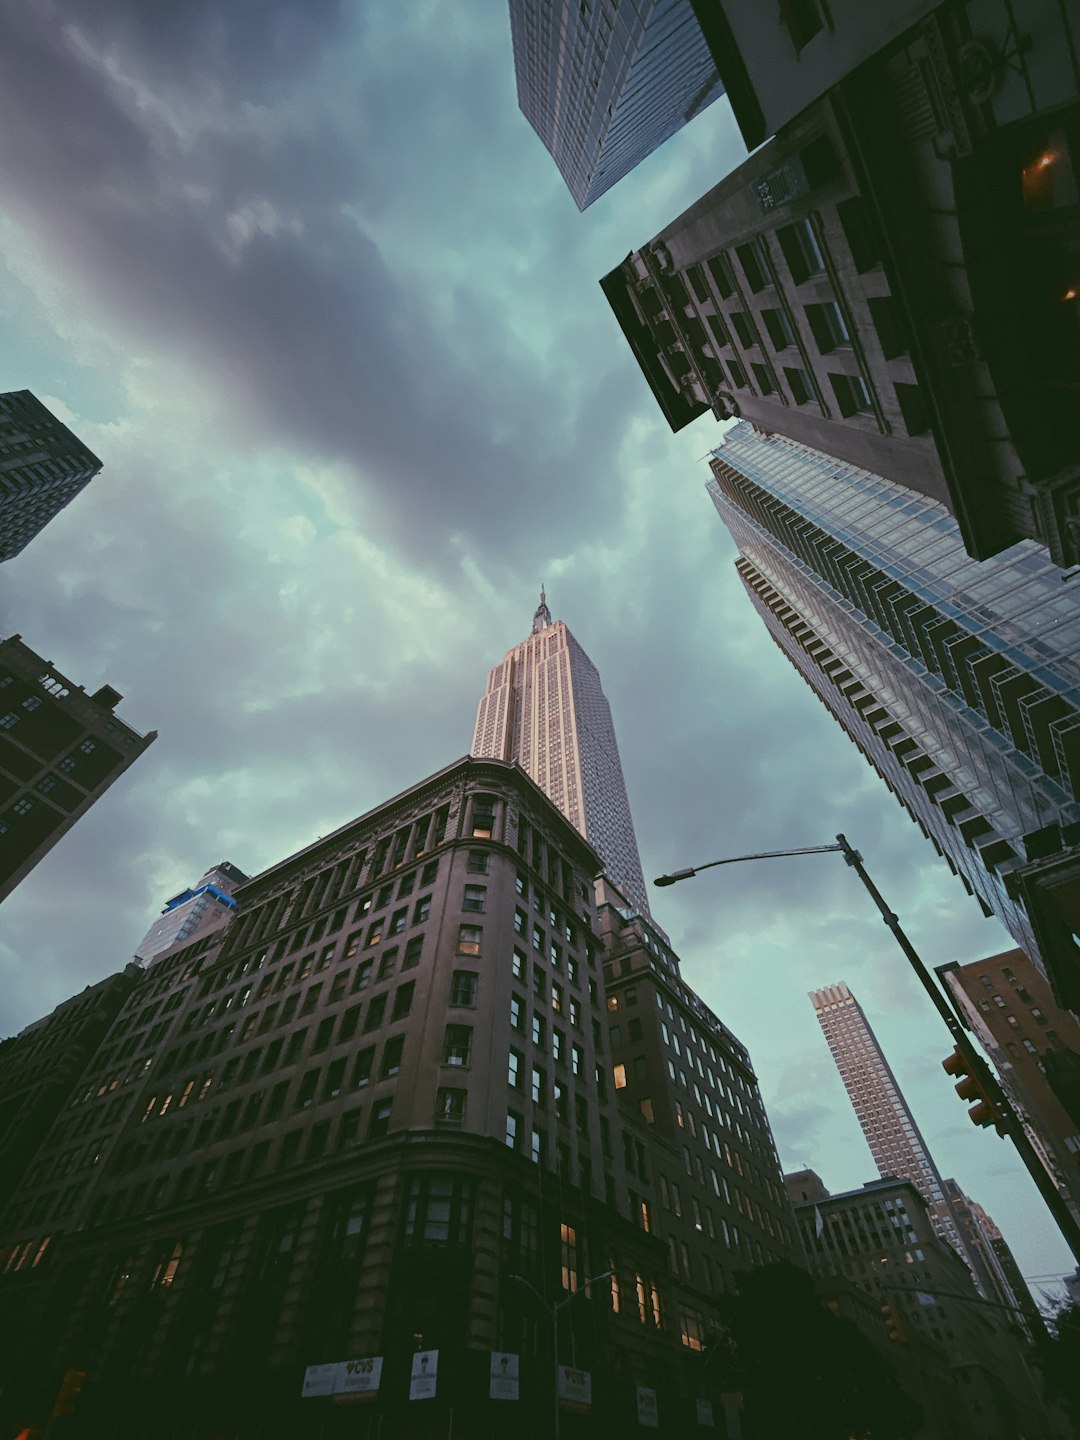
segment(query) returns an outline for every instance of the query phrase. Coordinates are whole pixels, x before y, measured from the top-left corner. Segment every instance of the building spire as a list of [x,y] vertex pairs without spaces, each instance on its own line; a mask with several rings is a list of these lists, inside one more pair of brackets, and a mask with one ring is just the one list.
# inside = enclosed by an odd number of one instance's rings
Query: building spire
[[537,633],[553,623],[551,615],[546,603],[545,587],[541,582],[540,597],[540,603],[533,615],[532,632]]

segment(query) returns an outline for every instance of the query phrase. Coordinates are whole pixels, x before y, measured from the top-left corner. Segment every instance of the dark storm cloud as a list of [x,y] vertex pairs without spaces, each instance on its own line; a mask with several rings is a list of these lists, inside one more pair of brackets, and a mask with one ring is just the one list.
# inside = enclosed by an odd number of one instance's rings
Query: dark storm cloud
[[[424,297],[439,288],[437,242],[431,251],[434,272],[406,282],[364,226],[364,133],[389,100],[380,72],[335,111],[317,112],[284,139],[243,129],[243,102],[293,87],[336,40],[337,9],[327,5],[302,22],[292,7],[276,6],[264,31],[262,7],[186,7],[166,21],[123,7],[40,6],[16,14],[0,59],[5,120],[0,130],[0,162],[25,214],[141,346],[168,340],[236,403],[238,428],[280,438],[308,454],[347,458],[379,501],[378,528],[389,540],[439,562],[467,504],[475,542],[535,548],[567,526],[595,524],[616,485],[603,462],[606,445],[640,399],[623,349],[589,334],[596,363],[548,387],[542,409],[531,402],[538,380],[534,358],[504,324],[498,308],[461,289],[452,326],[441,332]],[[409,83],[431,125],[439,87],[434,46],[418,50],[429,66]],[[225,130],[183,115],[183,105],[214,104],[215,80],[230,88]],[[469,171],[490,159],[455,135],[449,183],[475,184]],[[527,537],[519,525],[521,495],[544,491],[564,508],[535,512]],[[131,90],[160,80],[162,105],[176,109],[180,133]],[[417,185],[416,199],[436,237],[442,207]],[[490,135],[497,119],[479,102],[464,113]],[[587,297],[600,319],[602,300],[591,275]],[[503,58],[489,53],[469,62],[488,69]],[[297,57],[284,39],[298,29],[303,38]],[[408,189],[411,177],[398,156],[397,183]],[[72,35],[71,24],[87,37],[97,60]],[[602,417],[596,428],[578,423],[585,412]],[[363,39],[350,31],[361,64]],[[477,97],[500,88],[476,85]]]

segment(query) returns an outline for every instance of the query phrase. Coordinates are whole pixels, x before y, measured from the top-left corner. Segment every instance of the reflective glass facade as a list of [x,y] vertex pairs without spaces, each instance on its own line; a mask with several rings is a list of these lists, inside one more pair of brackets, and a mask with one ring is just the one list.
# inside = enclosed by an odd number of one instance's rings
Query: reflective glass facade
[[579,208],[584,209],[723,92],[720,77],[689,0],[510,0],[510,14],[519,106],[555,161]]
[[709,493],[742,552],[736,566],[774,639],[981,903],[1000,918],[1021,947],[1038,960],[1040,948],[1009,876],[1029,861],[1080,841],[1080,611],[1076,579],[1062,575],[1036,543],[1024,540],[987,562],[968,558],[955,521],[940,503],[785,438],[761,435],[745,424],[735,428],[713,458]]

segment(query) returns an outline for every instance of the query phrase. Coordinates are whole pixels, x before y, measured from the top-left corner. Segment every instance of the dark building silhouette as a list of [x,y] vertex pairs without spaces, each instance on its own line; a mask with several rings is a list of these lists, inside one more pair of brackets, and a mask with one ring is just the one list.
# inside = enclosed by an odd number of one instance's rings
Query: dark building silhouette
[[[946,1359],[946,1370],[959,1397],[959,1406],[944,1403],[940,1414],[933,1410],[927,1418],[939,1427],[930,1433],[959,1436],[964,1440],[1017,1440],[1032,1433],[1050,1432],[1051,1426],[1029,1373],[1025,1346],[1013,1331],[1011,1314],[980,1297],[965,1266],[955,1251],[935,1234],[922,1196],[911,1182],[883,1178],[852,1191],[830,1196],[812,1171],[786,1176],[811,1269],[818,1275],[848,1281],[876,1300],[887,1320],[891,1343],[902,1372],[910,1375],[906,1346],[929,1346]],[[930,1371],[929,1399],[942,1404],[940,1360]]]
[[142,737],[117,717],[114,709],[122,697],[106,684],[90,695],[55,670],[51,663],[31,651],[17,635],[0,642],[0,900],[5,898],[105,791],[156,739],[156,730]]
[[[70,1101],[72,1087],[95,1053],[140,976],[137,966],[130,965],[121,973],[109,977],[60,1004],[49,1014],[15,1035],[0,1042],[0,1169],[6,1194],[17,1184],[60,1109]],[[28,1253],[20,1257],[24,1264],[34,1262]]]
[[101,461],[30,392],[26,390],[0,393],[0,562],[15,557],[61,509],[77,496],[101,468]]
[[1026,536],[1042,544],[1059,567],[1080,563],[1080,251],[1078,29],[1069,7],[1029,7],[1020,26],[1007,5],[942,5],[829,89],[703,197],[600,282],[657,400],[674,430],[710,410],[720,419],[736,414],[945,503],[955,517],[966,548],[975,559],[995,555]]

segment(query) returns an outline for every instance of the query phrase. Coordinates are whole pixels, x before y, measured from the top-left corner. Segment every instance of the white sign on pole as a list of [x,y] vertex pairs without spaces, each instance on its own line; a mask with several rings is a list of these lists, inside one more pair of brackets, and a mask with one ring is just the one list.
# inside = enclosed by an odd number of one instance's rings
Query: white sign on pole
[[519,1355],[508,1352],[492,1352],[491,1359],[490,1385],[489,1394],[491,1399],[515,1401],[519,1399]]
[[698,1426],[709,1428],[715,1428],[715,1423],[711,1399],[698,1397],[696,1401],[697,1419]]
[[343,1362],[339,1365],[335,1393],[357,1397],[367,1397],[374,1398],[378,1393],[380,1386],[383,1357],[375,1356]]
[[646,1428],[658,1428],[658,1409],[656,1391],[647,1387],[637,1386],[637,1409],[639,1425]]
[[557,1372],[557,1386],[559,1401],[564,1408],[587,1411],[591,1409],[591,1373],[586,1371],[559,1365]]
[[336,1362],[310,1366],[306,1368],[302,1386],[302,1398],[309,1398],[332,1394],[337,1374],[338,1366]]
[[412,1358],[410,1389],[410,1400],[417,1400],[435,1397],[437,1382],[438,1350],[415,1352]]

